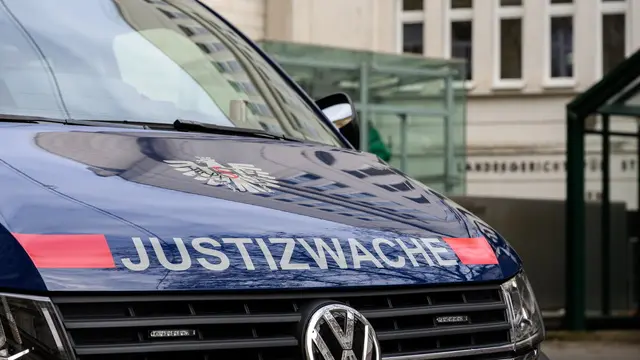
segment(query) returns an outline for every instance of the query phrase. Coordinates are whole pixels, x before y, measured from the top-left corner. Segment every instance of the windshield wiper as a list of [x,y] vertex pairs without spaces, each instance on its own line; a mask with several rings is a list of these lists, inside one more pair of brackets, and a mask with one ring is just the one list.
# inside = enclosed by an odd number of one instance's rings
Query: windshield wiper
[[302,140],[282,134],[277,134],[262,130],[254,129],[233,127],[217,125],[193,121],[177,119],[173,124],[173,128],[178,131],[193,132],[198,132],[230,135],[254,137],[266,138],[290,141],[298,142],[302,142]]
[[68,120],[44,117],[4,114],[0,114],[0,122],[31,123],[37,123],[46,122],[67,125],[114,127],[134,128],[171,130],[187,132],[196,132],[220,134],[253,137],[274,139],[297,142],[303,142],[303,140],[295,138],[282,134],[277,134],[262,130],[256,129],[242,128],[210,124],[201,122],[177,119],[173,124],[162,123],[130,121],[124,120],[120,121],[98,120]]
[[0,114],[0,122],[4,122],[27,123],[36,123],[45,122],[65,124],[67,123],[67,121],[60,119],[43,117],[33,116],[20,115],[6,114]]
[[0,114],[0,122],[25,123],[33,123],[35,124],[44,122],[51,123],[56,123],[66,125],[91,126],[101,126],[135,128],[149,128],[145,125],[126,122],[117,122],[94,120],[67,120],[54,118],[22,115],[6,114]]

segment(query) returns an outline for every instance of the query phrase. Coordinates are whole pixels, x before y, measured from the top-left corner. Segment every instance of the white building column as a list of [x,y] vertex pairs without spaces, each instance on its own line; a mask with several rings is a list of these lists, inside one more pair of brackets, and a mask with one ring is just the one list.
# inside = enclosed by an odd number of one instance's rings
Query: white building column
[[483,1],[479,6],[477,1],[473,9],[472,30],[473,45],[472,46],[473,92],[475,94],[489,94],[493,89],[493,83],[495,67],[495,55],[499,56],[499,51],[495,51],[497,44],[493,43],[495,32],[499,28],[493,23],[497,20],[496,13],[498,1]]
[[601,28],[595,25],[601,23],[600,0],[574,0],[575,7],[574,26],[574,53],[573,57],[574,67],[574,74],[576,81],[576,90],[581,91],[586,90],[598,80],[600,71],[597,67],[602,63],[595,55],[601,53],[595,49],[602,45],[594,42],[601,38],[600,34]]
[[425,56],[433,58],[441,58],[445,56],[445,47],[444,34],[448,34],[447,27],[449,23],[446,16],[446,10],[445,6],[448,4],[448,0],[427,0],[425,3],[425,19],[424,30]]
[[629,3],[628,19],[630,31],[627,32],[631,38],[629,43],[630,47],[629,52],[632,53],[639,49],[640,49],[640,0],[626,0],[630,2]]
[[543,91],[543,81],[545,74],[545,68],[543,64],[545,63],[545,47],[548,42],[544,40],[547,33],[544,29],[546,25],[546,21],[545,17],[547,16],[545,0],[539,0],[529,1],[523,1],[524,12],[523,23],[523,67],[522,71],[524,84],[523,93],[539,93]]
[[396,46],[397,20],[396,1],[384,0],[274,0],[267,0],[266,9],[266,38],[270,40],[286,41],[317,45],[331,46],[356,50],[369,50],[385,52],[395,52]]

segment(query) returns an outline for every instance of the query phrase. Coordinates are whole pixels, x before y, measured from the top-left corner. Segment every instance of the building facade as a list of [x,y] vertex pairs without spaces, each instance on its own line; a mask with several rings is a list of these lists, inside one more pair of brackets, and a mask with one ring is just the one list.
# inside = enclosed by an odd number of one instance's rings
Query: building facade
[[[640,47],[640,0],[290,0],[204,0],[256,40],[265,39],[386,52],[408,52],[435,58],[462,58],[467,60],[467,81],[461,85],[468,89],[467,118],[467,162],[458,165],[466,169],[468,195],[561,199],[565,197],[565,104],[578,93],[585,90],[626,56]],[[630,209],[637,209],[637,142],[613,137],[613,151],[611,164],[612,200],[625,201]],[[600,139],[588,138],[586,165],[587,189],[585,196],[589,200],[597,200],[600,190]],[[614,130],[635,130],[638,125],[635,119],[613,119]],[[589,126],[598,127],[597,118]]]

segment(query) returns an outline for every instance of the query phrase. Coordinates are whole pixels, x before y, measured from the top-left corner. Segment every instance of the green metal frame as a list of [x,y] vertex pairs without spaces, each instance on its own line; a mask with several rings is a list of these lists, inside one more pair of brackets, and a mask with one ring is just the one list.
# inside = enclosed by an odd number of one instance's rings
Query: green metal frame
[[[567,191],[566,212],[566,281],[567,293],[565,306],[568,327],[573,330],[584,330],[586,326],[586,298],[585,259],[586,255],[585,242],[585,175],[584,171],[585,135],[600,135],[602,139],[602,186],[601,215],[602,241],[601,256],[603,273],[602,278],[602,315],[609,315],[611,310],[609,297],[610,281],[610,242],[609,235],[611,230],[610,215],[610,136],[636,137],[640,141],[640,130],[634,133],[611,131],[611,116],[628,116],[640,118],[640,106],[625,103],[640,93],[640,50],[621,63],[590,88],[577,96],[566,106],[567,138],[567,172],[566,187]],[[586,118],[599,114],[602,119],[602,130],[585,130]],[[640,168],[639,170],[639,202],[640,206]],[[637,159],[640,160],[640,150]]]

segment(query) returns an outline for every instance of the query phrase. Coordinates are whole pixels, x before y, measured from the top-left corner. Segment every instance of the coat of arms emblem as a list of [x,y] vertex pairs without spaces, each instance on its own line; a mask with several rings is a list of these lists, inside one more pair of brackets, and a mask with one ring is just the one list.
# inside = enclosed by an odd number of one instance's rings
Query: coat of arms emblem
[[234,163],[222,164],[210,157],[197,157],[195,161],[173,160],[165,160],[165,162],[184,175],[191,177],[208,185],[220,187],[223,186],[238,192],[263,193],[274,192],[273,189],[281,187],[275,177],[271,176],[265,171],[250,164]]

